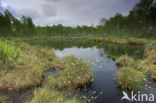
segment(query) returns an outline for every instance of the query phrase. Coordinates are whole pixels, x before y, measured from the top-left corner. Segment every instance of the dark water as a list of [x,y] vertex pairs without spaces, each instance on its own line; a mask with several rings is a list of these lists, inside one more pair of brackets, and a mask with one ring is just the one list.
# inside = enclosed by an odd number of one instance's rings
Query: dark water
[[[98,43],[86,41],[69,41],[61,40],[59,41],[39,41],[31,43],[33,44],[38,44],[45,47],[45,46],[49,46],[53,48],[56,55],[60,57],[68,56],[69,55],[73,55],[79,58],[81,58],[88,62],[93,71],[93,81],[86,89],[83,95],[85,98],[92,98],[92,96],[96,96],[93,94],[96,94],[97,98],[92,101],[88,101],[88,103],[92,102],[95,103],[131,103],[133,102],[125,101],[121,101],[122,96],[123,96],[122,92],[117,86],[116,80],[116,76],[118,69],[118,68],[112,58],[109,57],[111,57],[115,58],[126,54],[131,56],[135,58],[136,59],[141,59],[143,56],[144,46],[140,46],[120,45],[115,45],[107,43]],[[148,85],[146,86],[145,84],[145,89],[142,90],[145,92],[152,93],[156,94],[156,90]],[[144,102],[147,103],[149,102]]]
[[46,72],[45,74],[45,78],[55,75],[57,75],[60,71],[60,69],[58,68],[54,69],[52,69]]

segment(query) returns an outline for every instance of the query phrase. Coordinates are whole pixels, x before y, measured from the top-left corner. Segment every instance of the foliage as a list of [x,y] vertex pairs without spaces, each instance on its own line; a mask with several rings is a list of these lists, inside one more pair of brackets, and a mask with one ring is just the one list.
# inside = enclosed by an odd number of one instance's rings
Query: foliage
[[2,41],[0,41],[0,61],[4,63],[8,63],[12,65],[14,63],[20,59],[21,54],[20,53],[20,49],[16,49],[6,43]]

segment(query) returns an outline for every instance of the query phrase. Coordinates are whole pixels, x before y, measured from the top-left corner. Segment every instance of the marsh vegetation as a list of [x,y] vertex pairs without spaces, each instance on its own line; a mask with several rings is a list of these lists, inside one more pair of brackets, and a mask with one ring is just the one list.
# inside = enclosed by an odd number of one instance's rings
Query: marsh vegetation
[[7,10],[0,12],[0,103],[74,103],[109,103],[107,102],[121,103],[122,91],[138,91],[156,94],[156,36],[156,2],[153,0],[140,0],[129,13],[126,17],[119,13],[118,12],[115,16],[108,19],[103,18],[97,26],[78,26],[74,27],[68,26],[63,26],[62,24],[47,26],[36,26],[33,22],[32,18],[24,16],[19,19],[16,18]]

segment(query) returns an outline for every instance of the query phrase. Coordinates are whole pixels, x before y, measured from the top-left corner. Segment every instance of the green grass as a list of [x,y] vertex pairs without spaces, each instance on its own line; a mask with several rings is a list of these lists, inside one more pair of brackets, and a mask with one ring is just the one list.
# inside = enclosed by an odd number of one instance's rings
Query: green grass
[[[126,90],[136,90],[140,88],[142,83],[143,83],[143,80],[147,81],[145,82],[152,81],[150,80],[156,81],[156,64],[155,66],[156,60],[156,46],[154,45],[150,46],[147,46],[145,50],[144,55],[145,58],[141,60],[135,60],[131,57],[127,56],[123,56],[119,57],[116,61],[116,64],[120,67],[117,75],[117,82],[120,88],[121,86],[121,89]],[[149,77],[149,79],[147,78],[146,80],[145,76],[148,77]]]
[[16,65],[14,64],[19,61],[21,56],[20,49],[18,48],[15,49],[15,47],[14,49],[12,45],[8,45],[6,42],[2,41],[0,41],[0,61],[1,63],[8,64],[10,66]]
[[92,72],[90,68],[87,64],[87,63],[80,59],[78,59],[73,56],[68,56],[62,59],[66,62],[61,66],[60,67],[62,71],[59,74],[48,78],[45,82],[45,84],[46,84],[52,88],[56,88],[60,89],[65,87],[69,89],[77,88],[79,87],[83,87],[91,82],[92,76]]
[[62,94],[55,90],[49,89],[51,88],[45,87],[47,88],[39,88],[35,89],[33,93],[33,98],[29,101],[25,103],[79,103],[78,100],[74,99],[76,98],[70,99],[65,98]]
[[130,57],[126,55],[122,56],[117,59],[115,60],[117,61],[115,61],[117,65],[121,67],[122,66],[134,66],[135,62],[134,58]]
[[[55,57],[55,55],[52,51],[52,49],[46,48],[39,49],[38,47],[30,46],[27,44],[23,43],[22,45],[18,46],[21,50],[20,53],[22,54],[21,57],[21,62],[16,64],[16,67],[12,67],[14,68],[12,70],[8,70],[4,68],[8,68],[8,64],[4,64],[0,63],[1,67],[0,76],[0,90],[11,91],[20,91],[27,88],[32,88],[30,87],[36,86],[40,84],[43,78],[44,72],[53,67],[52,63],[51,63]],[[16,46],[15,47],[16,49]]]
[[144,38],[139,38],[129,35],[118,35],[120,36],[113,35],[109,35],[107,36],[106,36],[103,38],[105,41],[117,44],[128,44],[132,45],[143,44],[147,44],[153,41],[150,40],[150,41]]
[[141,71],[148,75],[150,78],[151,79],[155,81],[156,81],[156,65],[152,64],[152,62],[147,59],[143,59],[145,60],[141,60],[136,63],[136,68]]
[[117,77],[117,83],[118,85],[121,89],[126,91],[131,90],[136,90],[140,89],[144,81],[145,77],[144,73],[143,73],[139,71],[134,68],[130,67],[121,67],[118,72]]
[[151,45],[153,46],[148,46],[145,50],[144,54],[145,58],[146,58],[152,62],[152,63],[156,64],[156,45]]
[[[0,66],[0,91],[8,92],[13,91],[19,92],[23,90],[41,85],[43,82],[45,72],[51,69],[60,68],[61,71],[58,75],[50,77],[44,82],[46,86],[51,87],[49,88],[43,88],[35,89],[32,99],[26,103],[53,103],[52,100],[55,103],[78,103],[78,101],[74,98],[69,100],[64,97],[61,91],[57,91],[57,89],[60,89],[64,87],[68,87],[70,89],[74,89],[79,87],[83,87],[87,85],[91,82],[92,76],[92,72],[90,68],[86,62],[73,56],[69,56],[64,58],[60,58],[56,56],[52,50],[52,48],[44,47],[45,48],[35,45],[36,46],[31,46],[27,44],[22,42],[19,40],[14,40],[10,41],[13,45],[8,44],[8,41],[2,42],[1,47],[2,45],[2,50],[1,55],[4,57],[1,59]],[[16,63],[16,66],[12,67],[12,69],[8,69],[8,61],[10,64],[10,60]],[[3,95],[1,96],[0,94],[0,97],[1,101],[5,103],[10,103],[5,99]],[[16,60],[20,58],[21,59],[18,63]],[[19,41],[19,43],[15,42]],[[17,55],[18,53],[19,52],[19,55]],[[59,86],[56,88],[54,87]],[[20,47],[20,51],[17,50],[19,50]]]

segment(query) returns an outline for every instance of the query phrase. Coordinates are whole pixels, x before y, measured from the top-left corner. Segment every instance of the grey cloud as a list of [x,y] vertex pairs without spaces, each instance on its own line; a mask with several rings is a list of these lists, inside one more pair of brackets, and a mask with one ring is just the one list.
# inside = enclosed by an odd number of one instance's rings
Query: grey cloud
[[46,3],[42,5],[42,11],[44,15],[49,17],[54,16],[56,16],[57,12],[57,8],[55,3],[53,2],[49,3]]
[[0,12],[4,12],[4,8],[2,6],[1,0],[0,1]]
[[9,7],[16,16],[24,15],[32,17],[35,23],[35,24],[42,25],[47,25],[58,24],[60,23],[66,25],[85,25],[98,24],[100,19],[104,17],[108,18],[115,15],[118,12],[124,14],[122,15],[127,15],[128,13],[132,8],[139,0],[29,0],[25,1],[17,0],[3,0],[7,6],[8,7]]

